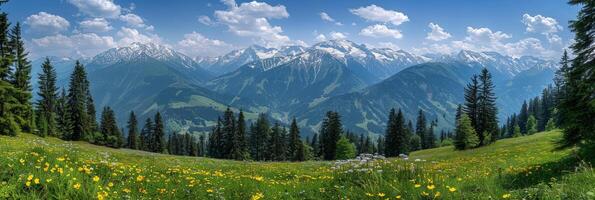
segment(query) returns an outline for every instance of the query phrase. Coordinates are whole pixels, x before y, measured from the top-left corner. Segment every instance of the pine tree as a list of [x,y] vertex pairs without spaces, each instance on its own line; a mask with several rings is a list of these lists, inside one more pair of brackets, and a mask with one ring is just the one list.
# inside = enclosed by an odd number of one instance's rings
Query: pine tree
[[245,160],[249,159],[250,156],[248,148],[248,144],[246,138],[246,126],[243,111],[240,110],[237,121],[235,124],[234,137],[232,141],[231,158],[237,160]]
[[325,119],[323,120],[322,125],[319,132],[320,132],[321,146],[322,156],[324,160],[334,160],[336,155],[336,145],[341,136],[343,132],[339,114],[337,112],[329,111],[326,115]]
[[221,149],[222,144],[221,140],[222,136],[221,126],[222,123],[220,117],[219,119],[218,117],[216,126],[212,129],[212,131],[209,136],[208,145],[208,152],[209,157],[218,158],[222,158]]
[[274,161],[281,161],[285,159],[285,143],[283,140],[283,133],[281,128],[279,124],[275,122],[275,124],[271,130],[271,132],[268,144],[268,150],[269,158],[267,159]]
[[532,115],[530,115],[526,124],[527,135],[528,134],[533,134],[537,132],[537,122],[536,118]]
[[44,133],[52,136],[59,137],[57,123],[58,93],[56,85],[56,81],[57,77],[56,72],[52,65],[47,57],[41,67],[42,71],[39,75],[39,82],[38,80],[39,89],[38,93],[39,98],[37,102],[37,112],[39,116],[37,120],[44,124],[47,128],[47,133]]
[[81,140],[89,134],[88,115],[86,108],[87,98],[87,89],[85,85],[86,81],[86,73],[84,67],[78,60],[75,65],[74,69],[70,78],[68,98],[68,102],[72,126],[72,132],[67,139],[72,140]]
[[166,149],[164,126],[164,125],[160,112],[157,112],[155,116],[154,128],[153,135],[154,133],[153,144],[153,149],[152,147],[153,152],[162,153],[164,153]]
[[565,81],[563,89],[564,96],[560,101],[558,108],[561,121],[561,126],[564,130],[564,146],[578,145],[587,148],[583,148],[589,157],[593,157],[593,148],[595,141],[595,123],[592,122],[595,117],[595,77],[594,73],[595,63],[595,54],[593,34],[593,28],[595,25],[595,2],[591,0],[570,0],[569,4],[581,6],[577,19],[570,22],[570,28],[575,33],[574,42],[571,46],[571,48],[575,57],[572,61],[571,67],[564,73]]
[[528,106],[526,101],[524,101],[518,116],[518,126],[519,124],[521,134],[527,134],[526,124],[529,117],[529,111]]
[[427,132],[426,127],[426,120],[425,115],[424,115],[422,110],[420,108],[418,115],[416,125],[416,129],[415,133],[417,134],[420,139],[421,145],[421,149],[427,149],[426,136]]
[[14,97],[18,100],[20,105],[22,108],[20,112],[16,112],[20,120],[19,121],[22,130],[26,132],[33,132],[35,124],[33,108],[31,104],[32,93],[30,79],[31,81],[31,65],[27,58],[28,54],[25,49],[25,45],[21,36],[21,27],[19,22],[10,30],[10,46],[13,56],[13,64],[14,72],[11,79],[13,85],[19,92]]
[[344,136],[341,136],[336,145],[336,159],[343,160],[354,158],[356,152],[355,145],[349,141],[349,139]]
[[479,95],[478,102],[478,109],[476,125],[476,130],[479,136],[480,145],[485,145],[491,143],[496,140],[496,137],[498,132],[497,109],[495,101],[496,101],[496,97],[493,91],[495,86],[493,85],[491,75],[487,69],[483,68],[479,76],[481,84],[478,91]]
[[428,129],[426,134],[424,143],[427,149],[428,148],[435,148],[436,146],[436,137],[434,131],[434,127],[438,126],[437,125],[437,123],[434,119],[434,121],[431,121],[429,129]]
[[389,119],[387,123],[387,127],[385,137],[385,156],[390,157],[394,157],[400,154],[407,154],[409,151],[410,140],[409,133],[406,127],[405,127],[403,114],[401,110],[398,111],[398,114],[396,114],[394,109],[391,109],[389,115]]
[[470,118],[472,127],[475,129],[478,127],[480,103],[479,101],[480,91],[480,87],[477,75],[475,75],[471,78],[471,82],[466,86],[464,95],[465,103],[463,109],[465,114]]
[[94,138],[95,142],[101,145],[105,145],[110,147],[119,148],[122,144],[122,138],[121,140],[122,134],[118,128],[114,112],[110,107],[104,107],[102,113],[100,126],[101,136],[100,138]]
[[269,156],[267,149],[271,131],[269,127],[269,123],[265,114],[260,114],[255,124],[251,130],[251,144],[252,158],[256,160],[261,161],[266,160]]
[[63,88],[57,100],[56,107],[56,124],[59,137],[63,139],[68,139],[72,134],[73,124],[72,126],[71,118],[70,113],[71,115],[70,106],[66,103],[68,103],[68,99],[66,90]]
[[454,143],[455,149],[460,150],[468,149],[477,147],[479,144],[479,139],[473,127],[472,127],[470,118],[465,114],[463,114],[460,118],[455,131],[455,139],[453,143]]
[[130,115],[127,123],[128,133],[128,137],[126,146],[131,149],[139,149],[139,140],[137,124],[138,124],[135,114],[132,110],[130,113]]
[[313,138],[312,136],[312,140],[310,144],[310,145],[312,148],[313,155],[317,158],[321,156],[321,152],[319,147],[320,147],[319,139],[319,135],[318,134],[314,134]]
[[553,118],[550,118],[547,123],[545,129],[546,131],[550,131],[556,129],[556,126]]
[[290,126],[289,134],[288,147],[288,155],[290,160],[293,161],[303,161],[305,160],[305,156],[303,147],[304,147],[303,143],[300,138],[300,132],[295,118],[294,117]]
[[222,138],[220,138],[223,146],[220,150],[223,157],[224,158],[230,159],[231,157],[231,153],[233,146],[234,148],[233,140],[235,133],[235,119],[233,111],[228,107],[224,113],[223,118],[221,132],[222,130]]
[[151,147],[153,146],[153,141],[154,135],[153,137],[154,127],[153,122],[151,118],[147,118],[143,127],[141,130],[140,137],[140,149],[144,151],[152,151]]

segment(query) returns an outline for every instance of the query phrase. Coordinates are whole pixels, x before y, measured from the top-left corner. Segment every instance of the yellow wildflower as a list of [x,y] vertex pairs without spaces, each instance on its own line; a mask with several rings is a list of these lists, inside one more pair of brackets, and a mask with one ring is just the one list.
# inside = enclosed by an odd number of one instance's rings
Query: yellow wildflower
[[386,195],[383,193],[378,193],[379,198],[380,197],[384,197]]
[[442,192],[437,192],[436,194],[435,192],[434,198],[436,198],[440,197],[441,193]]
[[40,179],[38,178],[37,177],[34,181],[35,184],[40,184]]
[[76,183],[74,186],[73,184],[73,188],[78,190],[79,188],[80,190],[81,184],[77,183]]
[[59,161],[64,161],[66,159],[64,157],[60,157],[56,159]]
[[32,182],[28,181],[24,184],[28,187],[30,187],[31,183]]
[[25,160],[24,159],[20,159],[19,162],[22,164],[24,164]]
[[456,188],[454,187],[450,187],[449,190],[451,192],[455,192],[456,190]]
[[122,190],[122,191],[126,193],[130,193],[132,191],[130,189],[126,188]]
[[93,179],[94,182],[97,182],[101,179],[97,176],[94,176]]
[[139,182],[140,182],[144,180],[144,176],[139,175],[139,177],[138,175],[136,179],[138,183]]
[[263,198],[264,196],[264,194],[260,192],[257,193],[253,195],[252,194],[251,200],[258,200]]
[[206,192],[211,193],[214,191],[211,189],[207,189]]
[[394,198],[398,199],[401,199],[401,195],[398,195]]
[[108,187],[113,187],[115,185],[111,182],[109,182],[108,185]]
[[505,194],[501,197],[504,199],[507,199],[511,197],[513,195],[509,194]]
[[421,187],[421,185],[419,184],[415,184],[414,187],[417,188]]
[[52,179],[47,179],[46,182],[48,183],[52,182]]
[[431,190],[435,189],[435,186],[433,185],[429,185],[428,184],[427,189]]

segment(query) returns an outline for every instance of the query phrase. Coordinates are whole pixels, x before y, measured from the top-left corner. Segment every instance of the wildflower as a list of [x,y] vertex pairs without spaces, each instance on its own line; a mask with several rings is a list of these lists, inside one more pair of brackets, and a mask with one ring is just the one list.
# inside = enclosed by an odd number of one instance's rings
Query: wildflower
[[93,179],[94,182],[97,182],[101,179],[97,176],[94,176]]
[[206,192],[211,193],[213,192],[213,189],[207,189]]
[[144,180],[144,176],[139,175],[139,177],[138,175],[136,179],[138,183],[139,182],[140,182]]
[[401,199],[401,195],[398,195],[394,198],[398,199]]
[[31,183],[32,182],[28,181],[24,184],[28,187],[30,187]]
[[126,193],[130,193],[132,191],[130,189],[126,188],[122,190],[122,191]]
[[421,195],[422,193],[422,196],[428,196],[430,194],[426,193],[428,192],[422,191]]
[[48,183],[52,182],[52,179],[47,179],[46,182]]
[[19,162],[22,164],[24,164],[25,160],[24,159],[20,159]]
[[115,185],[111,182],[109,182],[108,185],[108,187],[113,187]]
[[33,175],[29,175],[27,178],[28,181],[31,181],[32,180],[34,176]]
[[368,193],[366,193],[366,195],[371,197],[375,195],[374,194]]
[[456,190],[456,188],[454,187],[450,187],[449,190],[451,192],[455,192]]
[[260,192],[257,193],[253,195],[252,194],[251,200],[258,200],[263,198],[264,196],[264,194]]
[[37,177],[34,181],[35,184],[40,184],[40,179],[38,178]]
[[78,190],[79,188],[80,190],[81,184],[77,183],[76,183],[74,186],[73,184],[73,188]]
[[504,199],[507,199],[511,197],[513,195],[509,194],[506,194],[502,195],[503,200]]
[[435,186],[433,185],[429,185],[428,184],[427,189],[431,190],[435,189]]
[[56,159],[61,162],[65,160],[65,158],[64,157],[60,157]]
[[419,184],[415,184],[414,187],[417,188],[421,187],[421,185]]
[[437,192],[436,194],[435,192],[434,198],[436,198],[440,197],[441,193],[442,192]]
[[386,195],[383,193],[378,193],[379,198],[380,197],[384,197]]

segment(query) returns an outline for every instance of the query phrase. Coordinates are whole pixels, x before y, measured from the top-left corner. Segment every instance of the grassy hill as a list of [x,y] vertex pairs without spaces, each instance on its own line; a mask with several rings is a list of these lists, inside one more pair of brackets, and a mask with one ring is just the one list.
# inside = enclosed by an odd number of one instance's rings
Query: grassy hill
[[572,149],[557,151],[554,143],[562,137],[558,130],[518,138],[501,140],[491,146],[460,152],[449,147],[413,152],[409,160],[396,159],[349,162],[334,162],[270,163],[230,161],[202,158],[162,155],[124,149],[113,149],[96,146],[81,142],[66,142],[53,138],[41,138],[28,134],[22,134],[17,137],[0,136],[0,199],[400,199],[568,199],[595,199],[595,174],[590,166],[572,158]]

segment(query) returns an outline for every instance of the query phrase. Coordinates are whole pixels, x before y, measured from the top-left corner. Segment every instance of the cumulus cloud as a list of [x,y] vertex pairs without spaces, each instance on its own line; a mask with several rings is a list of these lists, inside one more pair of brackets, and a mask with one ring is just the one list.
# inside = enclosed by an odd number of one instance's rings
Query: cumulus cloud
[[92,18],[94,19],[85,20],[80,22],[79,25],[80,29],[84,32],[106,32],[112,30],[113,28],[114,27],[110,26],[109,22],[103,18]]
[[341,26],[344,25],[340,22],[338,22],[329,15],[327,13],[323,12],[322,12],[319,14],[322,20],[325,21],[335,23],[335,25]]
[[327,39],[325,35],[324,34],[320,34],[316,36],[315,40],[319,42],[326,41]]
[[129,13],[129,14],[121,15],[120,14],[119,19],[124,22],[129,26],[136,28],[144,28],[148,30],[153,30],[153,26],[146,25],[143,19],[139,16],[135,14]]
[[122,8],[111,0],[67,0],[72,4],[78,8],[81,13],[94,17],[116,18],[120,15]]
[[387,10],[381,7],[380,7],[373,4],[366,7],[362,7],[354,9],[350,9],[350,12],[358,16],[370,21],[376,22],[391,23],[394,25],[399,25],[410,20],[408,18],[405,14],[394,10]]
[[197,56],[215,56],[220,55],[229,51],[233,48],[232,45],[228,44],[221,40],[211,39],[207,38],[201,34],[196,32],[192,32],[184,35],[184,39],[177,43],[178,49],[182,52],[190,56],[196,57]]
[[337,32],[334,31],[329,33],[330,38],[334,40],[345,39],[347,38],[347,33]]
[[67,30],[70,24],[67,20],[60,16],[51,14],[44,12],[39,12],[38,14],[34,14],[26,18],[24,23],[29,26],[32,31],[40,33],[53,34]]
[[77,57],[91,57],[110,48],[117,47],[112,37],[106,36],[100,36],[94,33],[81,33],[70,36],[66,36],[61,34],[32,39],[29,46],[34,53],[33,57],[46,56]]
[[522,21],[526,26],[526,30],[527,32],[548,33],[555,33],[561,30],[562,30],[562,26],[559,25],[556,19],[539,15],[532,16],[528,14],[524,14],[523,17]]
[[121,38],[117,42],[118,46],[127,46],[134,42],[147,43],[155,43],[160,44],[162,40],[159,36],[152,34],[144,34],[139,31],[136,29],[124,27],[120,27],[122,28],[117,32],[117,36]]
[[215,11],[215,17],[218,22],[227,26],[230,32],[240,36],[248,37],[252,37],[258,42],[268,47],[275,47],[292,43],[289,37],[283,34],[283,29],[279,26],[274,26],[269,23],[268,19],[280,19],[289,17],[286,7],[282,5],[272,6],[266,3],[254,1],[239,4],[238,6],[234,0],[224,0],[223,3],[228,6],[228,10],[219,10]]
[[428,25],[431,30],[432,31],[428,33],[426,39],[435,41],[439,41],[447,39],[451,37],[452,36],[441,27],[437,24],[431,23]]
[[400,31],[395,29],[391,29],[389,28],[385,25],[379,24],[375,24],[377,25],[372,25],[365,28],[361,30],[359,34],[363,36],[374,37],[378,38],[381,37],[391,37],[397,39],[403,38],[402,37],[402,35]]
[[198,19],[199,22],[205,25],[212,25],[213,23],[210,17],[206,16],[202,15],[204,16],[199,16]]

